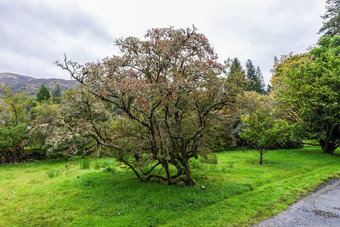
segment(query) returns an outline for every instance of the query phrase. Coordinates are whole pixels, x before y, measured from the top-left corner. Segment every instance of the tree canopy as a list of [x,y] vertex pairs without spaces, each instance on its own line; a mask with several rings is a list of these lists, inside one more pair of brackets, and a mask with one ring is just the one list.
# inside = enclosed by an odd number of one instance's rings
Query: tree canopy
[[[156,178],[172,185],[182,181],[187,185],[194,185],[195,181],[191,174],[189,159],[195,158],[208,152],[202,141],[206,131],[211,125],[211,120],[215,118],[216,113],[225,108],[235,108],[237,95],[243,90],[237,85],[243,81],[235,76],[227,78],[221,76],[226,70],[226,66],[217,62],[217,56],[204,34],[197,33],[196,29],[182,29],[166,28],[148,30],[144,40],[132,37],[117,40],[116,45],[120,48],[121,55],[105,59],[101,62],[82,65],[68,60],[56,63],[61,67],[70,72],[71,76],[87,87],[90,92],[108,104],[113,104],[123,113],[114,121],[115,133],[108,138],[101,134],[99,142],[104,145],[109,141],[115,141],[111,146],[113,155],[120,161],[130,167],[141,182]],[[164,170],[163,175],[154,171],[157,166]],[[171,168],[175,168],[176,172],[172,173]]]
[[324,33],[324,36],[332,36],[339,35],[340,33],[340,0],[327,0],[326,3],[327,3],[325,16],[324,14],[322,17],[324,21],[323,24],[324,25],[320,28],[319,33]]
[[250,59],[248,59],[246,63],[246,77],[248,81],[247,91],[253,91],[257,92],[261,94],[266,94],[264,81],[262,73],[259,67],[256,67]]
[[54,87],[51,93],[53,103],[59,104],[61,102],[62,92],[61,94],[61,89],[59,83],[57,83]]
[[38,93],[37,92],[36,98],[35,100],[39,102],[45,101],[49,100],[51,96],[49,91],[47,87],[43,84],[41,84],[41,86]]
[[327,36],[320,39],[317,46],[308,53],[284,58],[276,65],[275,70],[276,76],[273,77],[275,90],[275,95],[276,99],[297,115],[296,121],[303,124],[304,131],[309,132],[310,137],[318,140],[324,152],[332,154],[340,144],[340,58],[339,54],[340,42],[340,36],[330,37]]

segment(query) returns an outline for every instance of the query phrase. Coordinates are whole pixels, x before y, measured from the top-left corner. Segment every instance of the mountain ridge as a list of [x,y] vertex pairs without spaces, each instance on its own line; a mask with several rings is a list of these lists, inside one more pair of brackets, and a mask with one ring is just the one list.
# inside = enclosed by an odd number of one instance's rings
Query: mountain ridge
[[56,84],[59,84],[61,91],[69,90],[70,89],[74,89],[79,85],[77,81],[73,80],[69,80],[53,78],[35,78],[31,76],[22,75],[14,73],[6,72],[2,72],[4,73],[0,73],[0,86],[11,87],[12,91],[16,93],[23,92],[27,92],[29,96],[30,95],[34,95],[38,92],[41,85],[42,84],[43,84],[48,87],[50,91],[53,89]]

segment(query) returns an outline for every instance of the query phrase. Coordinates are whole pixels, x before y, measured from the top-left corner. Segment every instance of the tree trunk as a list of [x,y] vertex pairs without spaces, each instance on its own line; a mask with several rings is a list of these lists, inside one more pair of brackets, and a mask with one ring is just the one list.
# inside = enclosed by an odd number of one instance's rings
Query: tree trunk
[[260,153],[260,165],[263,165],[263,157],[264,151],[261,150]]
[[337,125],[332,125],[326,135],[326,137],[324,140],[320,140],[320,144],[323,152],[329,154],[333,154],[339,145],[339,143],[335,142],[339,140],[339,132],[340,134],[339,126]]
[[337,148],[338,147],[337,144],[330,142],[326,140],[320,140],[320,144],[323,152],[329,154],[333,154],[334,152]]
[[193,179],[190,167],[188,160],[186,160],[184,164],[184,172],[185,176],[183,180],[186,186],[192,186],[196,185],[196,181]]

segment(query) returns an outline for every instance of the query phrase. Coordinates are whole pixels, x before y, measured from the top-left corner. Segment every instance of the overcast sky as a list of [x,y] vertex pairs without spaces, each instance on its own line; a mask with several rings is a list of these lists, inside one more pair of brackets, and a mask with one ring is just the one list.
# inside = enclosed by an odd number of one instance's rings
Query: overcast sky
[[0,0],[0,72],[11,72],[39,78],[59,78],[70,79],[69,75],[55,66],[52,62],[63,57],[65,52],[70,59],[80,62],[96,61],[108,56],[118,54],[113,44],[115,38],[134,36],[142,39],[148,29],[158,27],[166,27],[185,28],[194,25],[198,28],[198,32],[205,34],[215,49],[221,62],[229,57],[238,57],[243,65],[247,59],[252,59],[254,64],[260,66],[267,84],[270,79],[274,56],[278,57],[291,52],[300,53],[316,43],[319,37],[317,33],[322,24],[320,16],[325,13],[325,0],[187,0],[117,0]]

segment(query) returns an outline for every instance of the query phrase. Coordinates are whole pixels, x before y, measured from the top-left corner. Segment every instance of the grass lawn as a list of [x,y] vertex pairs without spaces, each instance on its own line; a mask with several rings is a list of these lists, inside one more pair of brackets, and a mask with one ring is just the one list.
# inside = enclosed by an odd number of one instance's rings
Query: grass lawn
[[194,176],[197,181],[197,185],[193,187],[186,187],[182,185],[170,186],[157,183],[142,183],[137,181],[133,173],[122,166],[117,168],[114,173],[100,171],[101,166],[116,165],[113,159],[92,159],[90,169],[84,169],[87,163],[80,161],[73,163],[69,168],[65,169],[66,160],[50,160],[22,164],[0,165],[0,226],[44,225],[62,226],[156,226],[163,225],[167,226],[248,225],[270,217],[285,209],[299,198],[313,190],[321,183],[331,178],[340,176],[340,155],[333,156],[322,154],[320,147],[306,147],[302,149],[270,151],[265,157],[263,167],[258,164],[258,156],[255,151],[247,150],[230,151],[217,154],[218,164],[208,164],[197,161],[192,162]]

